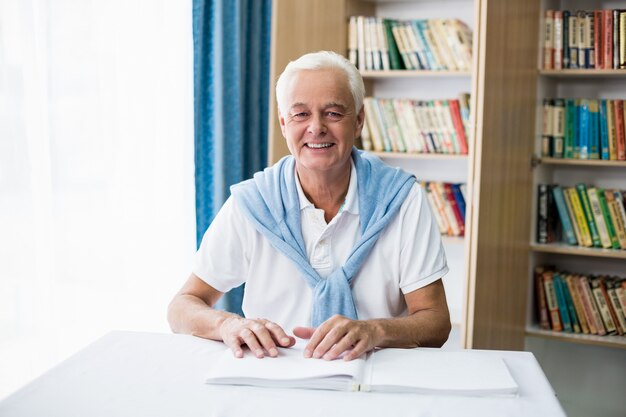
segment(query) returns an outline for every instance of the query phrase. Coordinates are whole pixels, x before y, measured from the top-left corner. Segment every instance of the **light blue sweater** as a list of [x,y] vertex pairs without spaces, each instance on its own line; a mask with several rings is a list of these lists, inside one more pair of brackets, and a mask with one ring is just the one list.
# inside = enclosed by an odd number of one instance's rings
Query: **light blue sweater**
[[336,313],[354,319],[358,318],[351,290],[351,283],[383,230],[397,213],[415,182],[415,178],[402,170],[385,165],[379,158],[353,148],[352,156],[358,176],[357,181],[359,204],[361,236],[350,253],[344,265],[335,270],[326,278],[321,278],[309,263],[302,235],[299,198],[296,185],[295,159],[291,156],[284,157],[275,165],[255,174],[253,179],[242,182],[231,187],[231,192],[240,209],[258,231],[269,240],[273,247],[293,261],[307,283],[314,291],[311,326],[316,327]]

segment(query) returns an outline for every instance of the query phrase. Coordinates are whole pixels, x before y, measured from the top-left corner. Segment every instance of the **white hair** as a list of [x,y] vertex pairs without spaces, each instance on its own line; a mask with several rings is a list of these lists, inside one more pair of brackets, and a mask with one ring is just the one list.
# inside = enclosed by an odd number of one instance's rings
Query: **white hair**
[[365,89],[362,77],[356,67],[344,57],[332,51],[320,51],[313,53],[309,53],[302,56],[294,61],[289,62],[285,69],[279,77],[276,84],[276,94],[277,102],[280,114],[284,116],[287,112],[286,104],[286,87],[291,79],[298,71],[305,70],[330,69],[338,69],[346,74],[355,105],[355,109],[357,113],[361,110],[364,101]]

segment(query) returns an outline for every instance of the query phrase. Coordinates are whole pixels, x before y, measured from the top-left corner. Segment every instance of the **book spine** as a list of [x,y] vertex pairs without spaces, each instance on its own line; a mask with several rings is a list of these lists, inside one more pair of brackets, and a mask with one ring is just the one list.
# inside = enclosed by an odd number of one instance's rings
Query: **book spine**
[[622,69],[626,68],[626,11],[620,9],[619,14],[619,66],[618,68]]
[[604,53],[603,66],[604,69],[613,69],[613,25],[612,10],[602,10],[603,18],[603,42],[604,46],[603,53]]
[[443,188],[444,194],[451,207],[458,225],[459,225],[459,236],[463,236],[465,230],[464,223],[464,219],[458,207],[452,191],[451,185],[447,183],[443,183]]
[[570,56],[569,63],[569,68],[576,69],[578,68],[578,17],[574,11],[569,17],[568,34]]
[[569,36],[570,12],[567,10],[563,10],[562,13],[563,27],[562,31],[563,35],[562,38],[563,54],[562,52],[563,58],[563,68],[570,68],[570,59],[569,40]]
[[348,48],[348,52],[349,60],[354,66],[358,68],[357,49],[358,49],[357,36],[357,17],[352,15],[349,19],[349,26],[348,31],[349,35]]
[[562,99],[554,99],[552,103],[552,123],[553,123],[551,131],[553,139],[552,156],[556,158],[563,158],[564,154],[565,119],[565,101]]
[[622,336],[626,331],[626,311],[621,307],[617,293],[617,290],[615,280],[607,280],[606,283],[607,291],[611,306],[615,314],[616,318],[616,324],[618,324],[618,331],[619,329]]
[[459,102],[459,101],[454,99],[449,101],[449,108],[459,144],[459,154],[468,154],[468,144],[462,119]]
[[580,324],[581,329],[584,334],[589,334],[590,332],[583,306],[580,297],[575,281],[575,277],[573,275],[569,274],[565,279],[568,289],[573,301],[576,314]]
[[553,197],[556,204],[559,215],[561,222],[562,227],[567,241],[570,245],[576,245],[577,242],[572,224],[568,214],[566,205],[564,200],[562,188],[557,185],[552,188]]
[[577,32],[578,54],[578,67],[582,69],[588,68],[588,65],[586,59],[588,55],[586,51],[586,39],[587,29],[588,23],[586,17],[586,12],[582,10],[578,10],[577,12],[578,34]]
[[593,10],[594,27],[593,36],[594,41],[593,45],[594,49],[595,63],[594,67],[597,69],[604,68],[603,62],[604,58],[603,47],[604,45],[602,41],[603,31],[602,24],[603,20],[602,15],[602,10]]
[[579,144],[579,159],[589,159],[589,120],[590,116],[589,109],[589,100],[585,99],[581,99],[579,113],[580,111],[579,128],[580,141]]
[[626,249],[626,225],[621,215],[619,208],[619,204],[616,199],[615,194],[613,190],[605,190],[605,196],[612,222],[615,228],[615,230],[621,249]]
[[542,141],[541,152],[542,156],[549,157],[553,155],[553,146],[554,110],[553,101],[546,97],[543,101],[543,113],[542,136]]
[[612,249],[620,249],[620,245],[615,228],[615,227],[611,218],[610,210],[607,203],[604,189],[597,189],[597,195],[605,225],[606,225],[607,230],[611,244]]
[[599,105],[599,119],[600,141],[600,159],[605,160],[609,160],[608,128],[607,111],[606,100],[600,100]]
[[592,99],[589,102],[589,158],[594,160],[600,159],[600,143],[599,120],[599,105],[598,100]]
[[583,297],[583,301],[589,306],[590,312],[590,316],[593,321],[594,326],[596,331],[594,334],[605,335],[606,331],[599,311],[595,301],[595,298],[591,290],[590,285],[589,278],[585,276],[579,276],[579,288]]
[[615,113],[614,100],[606,99],[607,113],[607,129],[609,152],[609,160],[617,160],[616,141],[616,134],[615,117]]
[[580,228],[576,219],[576,215],[572,206],[570,196],[567,190],[563,190],[563,195],[565,203],[568,213],[574,232],[577,241],[577,245],[584,246],[583,240]]
[[575,214],[575,220],[577,223],[581,232],[581,236],[583,241],[583,246],[588,247],[593,246],[593,242],[591,236],[580,199],[576,190],[574,187],[570,187],[565,190],[569,193],[571,203]]
[[558,306],[563,328],[564,331],[571,332],[573,331],[572,322],[569,313],[568,307],[566,303],[566,299],[563,290],[562,282],[558,273],[554,273],[552,278]]
[[554,69],[554,10],[546,10],[545,14],[544,27],[544,43],[543,48],[544,52],[543,69]]
[[546,295],[546,298],[551,326],[553,331],[562,331],[563,328],[559,311],[559,308],[553,280],[553,272],[547,270],[543,275],[543,282]]
[[585,11],[585,35],[584,33],[585,41],[585,61],[586,67],[591,69],[595,68],[595,61],[594,38],[594,15],[593,11]]
[[465,219],[466,207],[465,201],[461,191],[461,186],[458,184],[451,184],[452,191],[463,220],[463,223],[465,223]]
[[601,247],[601,243],[598,231],[597,226],[594,219],[593,214],[586,190],[587,190],[585,185],[581,183],[576,185],[576,189],[578,192],[580,200],[581,201],[584,213],[591,235],[592,243],[594,247]]
[[624,109],[623,100],[614,100],[614,105],[616,137],[616,160],[626,160],[626,153],[624,117],[623,115]]
[[606,330],[606,334],[616,334],[616,328],[610,313],[607,303],[607,301],[601,288],[600,279],[596,277],[590,280],[593,294],[601,318]]
[[588,187],[587,190],[587,194],[593,216],[598,232],[602,248],[611,248],[612,246],[608,231],[603,215],[602,210],[598,196],[597,189],[594,187]]
[[537,210],[537,220],[536,241],[541,244],[548,244],[548,199],[549,188],[547,184],[539,184],[538,187]]
[[537,317],[539,325],[542,329],[550,330],[550,326],[548,309],[546,299],[545,289],[543,283],[543,277],[544,267],[537,267],[535,270],[535,281],[536,299]]
[[576,310],[574,305],[573,296],[570,292],[569,287],[566,280],[566,276],[559,274],[559,278],[560,284],[565,300],[567,306],[572,328],[575,333],[581,333],[582,331],[580,323],[576,313]]
[[389,53],[389,58],[391,70],[399,70],[404,69],[402,60],[392,29],[393,28],[392,21],[388,19],[383,19],[383,23],[385,34],[387,41],[387,45]]
[[564,158],[569,159],[574,158],[574,147],[575,129],[577,125],[576,114],[576,107],[574,99],[566,99],[566,114],[565,116],[566,122],[564,144]]
[[553,26],[553,61],[554,69],[558,70],[563,69],[563,14],[561,10],[557,11],[554,11],[553,15],[554,19]]
[[609,313],[615,327],[617,334],[621,336],[624,335],[624,331],[619,321],[616,310],[614,309],[610,294],[609,295],[609,290],[607,282],[608,278],[603,277],[598,278],[599,284],[601,291],[606,303]]

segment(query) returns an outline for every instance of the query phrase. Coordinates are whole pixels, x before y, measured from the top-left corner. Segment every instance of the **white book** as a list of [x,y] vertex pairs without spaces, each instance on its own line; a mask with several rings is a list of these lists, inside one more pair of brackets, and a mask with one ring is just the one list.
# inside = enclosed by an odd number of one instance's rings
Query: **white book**
[[207,384],[256,386],[274,388],[292,388],[409,393],[486,396],[515,395],[519,389],[503,359],[485,352],[469,351],[448,351],[437,349],[387,349],[377,350],[361,358],[352,361],[313,359],[304,359],[301,346],[292,348],[279,348],[279,357],[258,359],[248,351],[240,358],[235,358],[230,350],[224,351],[211,366],[206,380]]

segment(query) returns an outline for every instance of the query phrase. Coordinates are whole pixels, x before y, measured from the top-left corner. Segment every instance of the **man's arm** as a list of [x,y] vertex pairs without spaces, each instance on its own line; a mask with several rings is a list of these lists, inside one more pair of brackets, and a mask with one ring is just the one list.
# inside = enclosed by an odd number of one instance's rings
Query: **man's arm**
[[183,333],[223,342],[228,345],[237,357],[243,357],[242,347],[246,345],[260,358],[264,356],[266,351],[270,356],[277,356],[276,344],[285,347],[290,347],[295,343],[295,339],[287,335],[283,329],[275,323],[262,319],[247,319],[232,313],[216,310],[212,308],[223,294],[205,282],[193,273],[184,285],[169,304],[168,313],[168,319],[171,329],[176,333]]
[[424,287],[405,295],[408,311],[408,316],[399,318],[362,320],[352,320],[342,316],[334,316],[320,325],[317,329],[302,327],[294,329],[294,334],[300,338],[311,338],[305,349],[305,357],[322,358],[329,360],[337,358],[344,352],[348,351],[344,357],[345,361],[355,359],[376,347],[397,347],[401,348],[424,347],[441,347],[447,339],[451,328],[449,313],[442,281],[440,279]]

